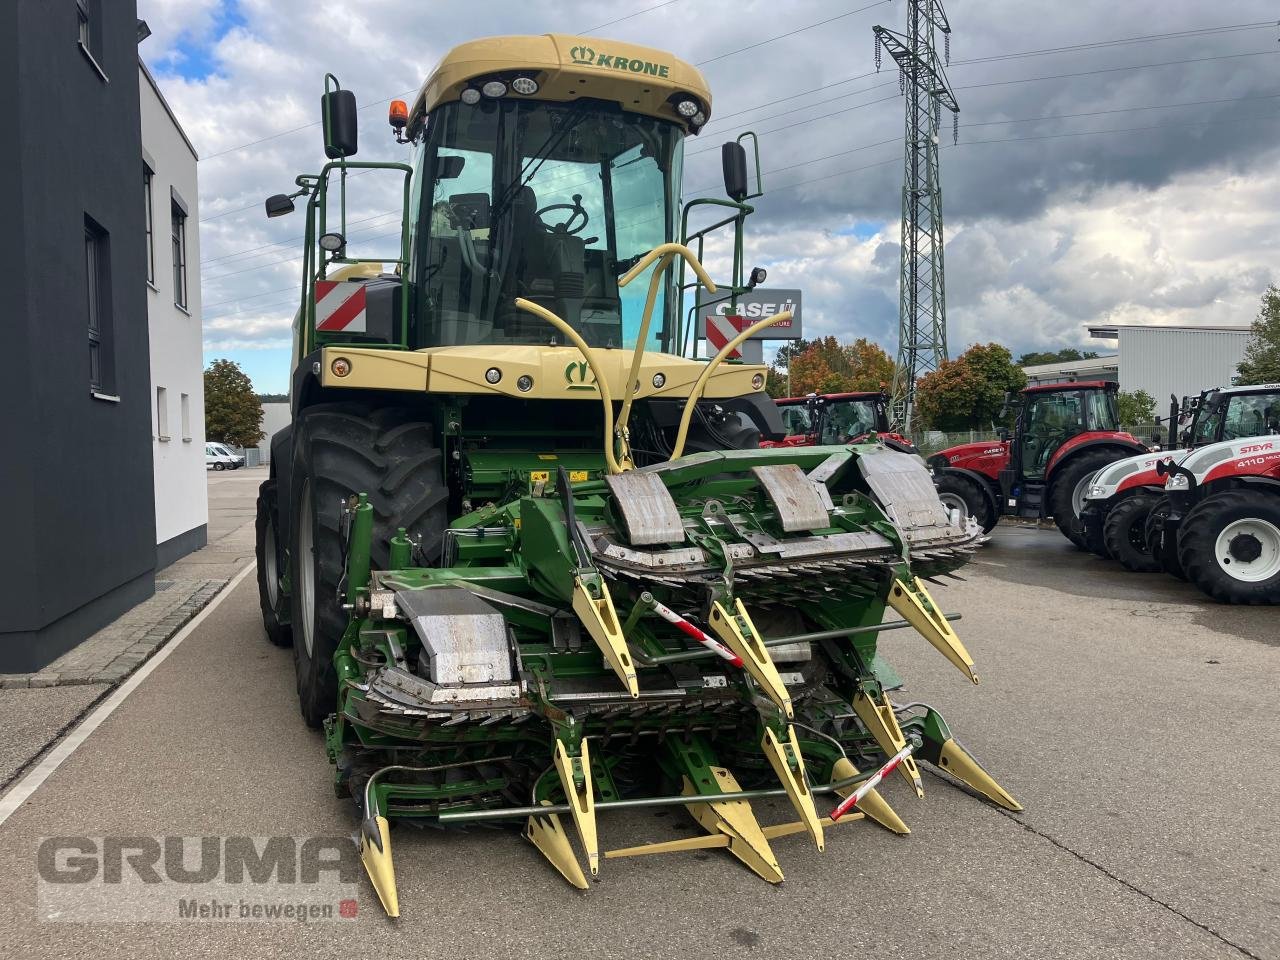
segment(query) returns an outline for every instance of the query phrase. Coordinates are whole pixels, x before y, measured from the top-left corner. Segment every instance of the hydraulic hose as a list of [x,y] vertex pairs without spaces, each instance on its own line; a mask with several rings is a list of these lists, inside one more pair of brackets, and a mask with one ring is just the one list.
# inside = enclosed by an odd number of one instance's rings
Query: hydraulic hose
[[771,317],[764,318],[741,331],[722,348],[706,366],[695,383],[686,401],[670,459],[675,460],[682,456],[687,437],[693,411],[711,376],[717,366],[745,340],[760,330],[775,324],[792,319],[792,311],[784,311]]

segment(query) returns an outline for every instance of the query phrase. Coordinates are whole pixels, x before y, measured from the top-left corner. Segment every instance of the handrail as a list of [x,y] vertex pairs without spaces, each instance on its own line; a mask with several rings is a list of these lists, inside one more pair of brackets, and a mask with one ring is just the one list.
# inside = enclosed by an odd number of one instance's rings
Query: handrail
[[582,337],[564,320],[545,308],[524,298],[515,298],[515,306],[546,321],[566,336],[577,348],[588,364],[595,378],[604,409],[604,455],[609,474],[619,474],[632,467],[629,449],[624,446],[623,455],[625,466],[619,463],[614,454],[614,440],[612,398],[607,380],[597,365],[592,352]]
[[679,425],[676,440],[669,460],[675,460],[682,456],[693,411],[714,369],[745,340],[760,330],[792,318],[792,311],[783,311],[771,317],[767,317],[753,324],[740,332],[724,346],[706,366],[695,383],[686,401]]
[[624,386],[625,395],[615,430],[629,447],[627,431],[631,408],[636,391],[637,380],[658,291],[663,274],[678,255],[683,258],[711,293],[716,292],[716,286],[692,251],[682,243],[663,243],[649,252],[619,279],[618,287],[624,287],[634,280],[654,261],[658,261],[651,277],[646,303],[628,376]]

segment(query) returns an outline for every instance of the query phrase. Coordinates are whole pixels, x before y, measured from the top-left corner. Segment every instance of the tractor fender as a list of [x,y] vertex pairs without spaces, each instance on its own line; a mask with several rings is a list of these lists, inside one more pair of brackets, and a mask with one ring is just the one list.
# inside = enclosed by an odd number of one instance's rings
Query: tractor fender
[[[993,517],[999,517],[1003,512],[1001,508],[1001,499],[990,478],[980,472],[965,468],[947,466],[945,455],[939,454],[931,457],[927,463],[935,481],[944,475],[961,476],[975,483],[982,492]],[[941,458],[941,466],[938,465],[938,458]]]
[[1107,432],[1105,433],[1082,434],[1064,443],[1053,455],[1046,466],[1045,472],[1046,484],[1051,483],[1054,473],[1064,464],[1086,450],[1096,450],[1102,448],[1114,448],[1116,452],[1116,459],[1149,453],[1148,448],[1129,433]]

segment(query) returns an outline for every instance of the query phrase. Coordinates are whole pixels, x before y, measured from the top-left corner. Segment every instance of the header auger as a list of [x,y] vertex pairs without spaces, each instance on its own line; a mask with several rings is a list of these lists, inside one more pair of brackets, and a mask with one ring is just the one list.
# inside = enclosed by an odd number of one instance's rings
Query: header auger
[[[734,272],[720,295],[743,293],[742,223],[751,211],[742,143],[726,144],[726,199],[677,205],[680,141],[705,125],[712,103],[700,73],[661,52],[600,40],[552,36],[476,41],[448,55],[411,109],[392,108],[393,127],[416,148],[406,187],[406,238],[394,273],[348,256],[345,239],[328,228],[327,177],[344,175],[355,145],[354,116],[334,89],[325,96],[326,171],[297,180],[307,201],[309,256],[298,325],[292,427],[273,438],[272,474],[259,496],[259,571],[269,638],[294,648],[303,717],[324,732],[337,790],[361,811],[361,857],[386,912],[399,914],[389,827],[392,818],[446,825],[513,822],[570,884],[585,888],[606,859],[722,847],[770,883],[784,878],[772,841],[802,833],[821,849],[830,826],[866,817],[899,834],[909,831],[876,787],[892,771],[922,796],[921,762],[944,770],[1001,806],[1018,806],[959,745],[934,709],[890,700],[901,681],[876,648],[881,632],[912,628],[976,684],[972,658],[924,584],[963,565],[982,534],[975,522],[943,507],[920,458],[873,443],[762,449],[758,441],[784,435],[760,367],[724,362],[733,344],[709,361],[685,355],[684,291],[714,285],[690,248],[717,226],[734,225]],[[607,845],[611,813],[683,805],[706,833],[625,848]],[[696,233],[675,229],[698,204],[730,209],[730,218]],[[753,800],[785,798],[795,819],[761,824]],[[363,320],[339,328],[328,318],[358,314],[328,300],[355,297]],[[648,273],[647,294],[633,297],[630,284]]]

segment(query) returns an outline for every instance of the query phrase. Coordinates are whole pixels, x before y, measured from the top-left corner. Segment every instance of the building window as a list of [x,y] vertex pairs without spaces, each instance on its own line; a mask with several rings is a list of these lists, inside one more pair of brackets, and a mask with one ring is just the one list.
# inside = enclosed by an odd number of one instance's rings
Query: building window
[[89,375],[91,390],[96,393],[110,394],[114,386],[112,355],[112,331],[109,278],[109,240],[107,232],[86,216],[84,225],[86,313],[89,344]]
[[90,18],[88,8],[88,0],[77,0],[77,10],[79,29],[79,41],[81,45],[92,53]]
[[157,438],[162,442],[167,442],[170,438],[168,430],[167,390],[163,387],[156,387],[156,424]]
[[102,33],[101,0],[75,0],[76,4],[78,28],[77,39],[80,47],[94,69],[104,82],[108,79],[101,62]]
[[145,228],[147,255],[147,282],[153,286],[155,282],[155,273],[153,207],[153,172],[144,166],[144,194],[145,216]]
[[186,246],[185,226],[187,218],[185,212],[176,204],[172,204],[171,211],[172,255],[175,304],[185,310],[188,305]]
[[180,415],[181,437],[184,442],[190,442],[192,439],[190,423],[190,399],[189,394],[183,393],[180,396]]

